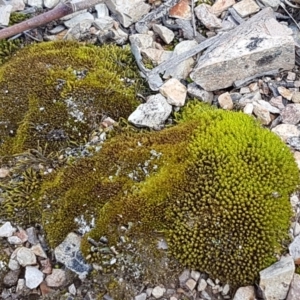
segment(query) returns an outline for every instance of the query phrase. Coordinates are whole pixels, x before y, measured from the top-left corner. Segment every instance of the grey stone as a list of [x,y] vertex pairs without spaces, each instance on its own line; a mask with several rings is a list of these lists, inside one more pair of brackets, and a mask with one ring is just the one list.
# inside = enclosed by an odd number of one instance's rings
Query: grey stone
[[9,269],[13,271],[16,270],[20,269],[20,265],[17,260],[11,257],[10,258],[8,265]]
[[13,227],[10,222],[5,222],[0,228],[0,237],[9,237],[11,236],[16,232],[16,228]]
[[279,114],[280,112],[281,111],[277,108],[273,106],[268,102],[264,100],[258,100],[253,103],[257,103],[266,109],[271,113],[275,114]]
[[48,275],[45,280],[47,284],[48,287],[59,287],[63,286],[66,282],[66,273],[64,270],[60,269],[53,269],[52,272],[52,274]]
[[295,125],[299,123],[300,119],[300,104],[289,104],[281,111],[282,123],[287,124],[291,124]]
[[295,263],[299,264],[300,262],[300,236],[298,235],[292,242],[289,246],[289,252],[293,259]]
[[140,48],[144,49],[151,48],[153,44],[153,39],[150,35],[146,34],[134,34],[129,37],[130,42],[135,44],[136,45]]
[[164,26],[156,24],[155,23],[152,27],[153,31],[159,35],[163,41],[167,44],[171,43],[173,40],[175,35],[174,35],[173,31]]
[[261,1],[266,7],[270,7],[275,11],[277,11],[278,8],[280,3],[280,0],[261,0]]
[[295,91],[292,96],[292,102],[296,103],[300,103],[300,92],[296,91]]
[[285,299],[288,300],[296,300],[300,299],[300,275],[295,273],[293,277],[293,279],[291,283],[287,298]]
[[56,6],[59,2],[61,0],[44,0],[44,6],[47,8],[52,8]]
[[26,232],[28,236],[28,241],[31,245],[38,244],[39,242],[38,238],[37,237],[36,229],[34,227],[30,227],[26,229]]
[[30,6],[37,7],[42,7],[43,5],[43,0],[27,0],[27,4]]
[[194,82],[189,84],[188,83],[187,92],[191,97],[194,97],[198,99],[211,104],[213,100],[213,96],[214,97],[212,92],[207,92],[209,91],[204,90],[199,86],[195,83]]
[[43,258],[47,258],[47,256],[44,250],[40,244],[35,244],[37,245],[33,245],[30,249],[35,255]]
[[68,288],[69,293],[75,296],[76,294],[76,288],[74,284],[71,284]]
[[296,125],[289,124],[280,124],[273,128],[272,131],[273,132],[280,136],[283,141],[287,141],[288,138],[296,136],[299,136],[300,132]]
[[80,249],[81,237],[74,233],[69,233],[63,242],[59,246],[55,248],[54,252],[57,260],[62,263],[69,269],[78,274],[80,278],[85,278],[90,271],[91,270],[91,266],[85,262]]
[[195,8],[195,13],[197,17],[204,25],[204,26],[210,30],[212,30],[217,29],[222,27],[222,20],[216,17],[216,15],[211,12],[210,9],[211,8],[209,5],[205,4],[202,3]]
[[33,289],[38,287],[41,283],[43,281],[44,275],[42,272],[35,267],[31,266],[27,266],[25,269],[25,283],[28,288]]
[[233,7],[241,17],[246,17],[260,10],[260,8],[256,3],[254,0],[243,0],[233,5]]
[[21,270],[19,268],[18,270],[10,271],[4,276],[3,280],[3,284],[7,287],[11,287],[17,284],[19,275],[20,275]]
[[295,136],[287,138],[287,142],[290,146],[296,150],[300,151],[300,137],[298,136]]
[[168,51],[157,49],[151,48],[147,48],[149,49],[142,49],[141,52],[143,56],[151,60],[152,63],[156,66],[165,61],[169,59],[172,55],[173,54],[172,51]]
[[79,24],[87,20],[91,21],[89,22],[91,25],[94,20],[94,16],[90,13],[88,12],[84,12],[80,14],[75,16],[72,18],[64,22],[64,25],[69,28],[72,28]]
[[191,273],[191,278],[192,278],[197,282],[199,279],[201,275],[201,273],[197,271],[192,270]]
[[25,280],[23,279],[19,279],[17,283],[16,292],[17,293],[21,293],[23,290],[25,286]]
[[227,295],[229,293],[230,289],[230,288],[229,284],[225,284],[222,289],[222,293],[223,295]]
[[25,4],[23,0],[6,0],[5,2],[6,4],[10,4],[12,7],[11,13],[12,12],[20,11],[24,10],[25,6]]
[[133,300],[146,300],[147,298],[147,294],[145,293],[141,293],[143,294],[140,294],[134,297],[136,298]]
[[20,248],[17,253],[16,258],[19,264],[24,267],[27,266],[36,264],[36,257],[32,251],[28,248],[24,247],[20,247]]
[[108,30],[113,28],[114,21],[111,17],[107,16],[104,16],[100,18],[94,20],[93,25],[98,29],[103,31]]
[[235,294],[233,300],[251,300],[256,299],[255,296],[254,287],[252,286],[247,286],[245,287],[240,287]]
[[272,300],[285,299],[289,290],[289,286],[292,280],[295,269],[295,265],[293,259],[290,255],[286,257],[282,257],[280,261],[279,261],[267,268],[259,272],[260,276],[260,281],[259,285],[262,289],[264,291],[265,295],[268,300]]
[[7,237],[9,238],[7,239],[9,243],[14,245],[18,245],[22,244],[22,241],[19,237],[15,236],[9,236],[11,237]]
[[199,283],[197,289],[199,292],[202,291],[204,291],[205,290],[207,286],[207,282],[202,278]]
[[271,105],[279,109],[280,111],[284,109],[285,107],[282,101],[282,96],[278,96],[276,97],[272,97],[269,102]]
[[231,86],[236,81],[261,73],[276,69],[291,70],[294,66],[295,56],[292,32],[275,20],[273,12],[271,8],[265,8],[248,20],[228,33],[224,33],[213,45],[209,47],[199,59],[196,66],[190,75],[195,82],[207,91],[213,91]]
[[160,94],[156,94],[149,97],[146,103],[139,105],[135,111],[129,116],[128,121],[138,127],[142,127],[157,128],[164,124],[164,123],[171,113],[172,107],[167,101],[165,97]]
[[100,18],[105,17],[109,16],[109,11],[105,3],[100,3],[96,5],[95,4],[95,9],[97,12],[97,18],[102,19]]
[[230,7],[236,3],[235,0],[216,0],[212,6],[210,10],[213,14],[217,16],[217,17],[221,15],[222,12],[227,10]]
[[181,285],[185,284],[185,283],[190,277],[190,271],[187,269],[186,269],[180,274],[179,279],[179,281]]

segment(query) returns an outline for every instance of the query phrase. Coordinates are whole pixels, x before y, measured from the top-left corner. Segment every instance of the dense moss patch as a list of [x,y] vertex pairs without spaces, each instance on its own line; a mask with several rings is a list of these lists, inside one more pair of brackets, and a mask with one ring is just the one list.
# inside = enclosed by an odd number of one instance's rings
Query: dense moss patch
[[116,120],[122,117],[126,118],[139,103],[136,98],[136,93],[142,83],[129,49],[123,49],[113,45],[100,47],[92,46],[85,46],[75,42],[48,42],[34,45],[22,49],[11,59],[0,68],[0,155],[20,153],[28,149],[35,148],[38,142],[42,148],[48,145],[48,151],[56,151],[65,147],[71,143],[79,144],[86,139],[91,131],[97,127],[104,116],[108,116]]

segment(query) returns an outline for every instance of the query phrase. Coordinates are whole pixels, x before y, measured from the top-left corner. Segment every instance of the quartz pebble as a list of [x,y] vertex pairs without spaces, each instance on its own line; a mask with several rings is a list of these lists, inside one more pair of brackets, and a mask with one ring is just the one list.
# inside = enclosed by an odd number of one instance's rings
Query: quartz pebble
[[229,93],[227,92],[222,94],[218,97],[218,100],[220,107],[226,110],[232,110],[233,108],[233,102]]
[[156,286],[152,291],[152,296],[156,298],[157,299],[161,298],[162,297],[166,290],[165,288],[158,286]]
[[35,267],[30,266],[26,266],[25,273],[25,283],[28,288],[33,289],[38,287],[43,280],[43,278],[44,276],[42,272]]
[[13,227],[10,222],[5,222],[0,228],[0,237],[9,237],[11,236],[16,232],[16,228]]

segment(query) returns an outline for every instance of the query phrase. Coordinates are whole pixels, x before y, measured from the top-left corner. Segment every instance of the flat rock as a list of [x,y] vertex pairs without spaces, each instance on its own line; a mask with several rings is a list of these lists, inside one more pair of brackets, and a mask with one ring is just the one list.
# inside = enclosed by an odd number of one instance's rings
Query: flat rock
[[156,24],[155,23],[152,27],[153,31],[158,34],[163,41],[167,44],[171,43],[173,40],[175,35],[174,35],[173,31],[164,26]]
[[296,125],[289,124],[280,124],[273,128],[272,131],[273,132],[280,136],[283,141],[287,141],[288,138],[296,136],[299,136],[300,132]]
[[16,232],[16,228],[13,227],[10,222],[5,222],[0,228],[0,237],[9,237],[11,236]]
[[60,287],[64,285],[66,281],[66,273],[64,270],[60,269],[53,269],[52,272],[52,274],[48,275],[45,280],[47,284],[48,287]]
[[134,112],[129,116],[128,121],[135,125],[135,126],[140,127],[159,128],[167,119],[171,113],[172,107],[167,101],[165,97],[160,94],[156,94],[149,97],[146,103],[140,104]]
[[293,94],[293,92],[286,88],[282,86],[279,86],[277,89],[280,95],[288,100],[292,100]]
[[134,34],[129,37],[130,42],[133,43],[139,47],[139,48],[144,49],[151,48],[153,44],[153,39],[150,35],[146,34]]
[[3,280],[3,284],[7,287],[11,287],[17,284],[19,275],[21,271],[19,268],[18,270],[10,271],[4,276]]
[[21,11],[25,9],[25,4],[23,0],[10,0],[5,2],[7,3],[5,4],[9,4],[13,6],[12,7],[11,12]]
[[142,49],[141,52],[142,56],[147,58],[151,60],[152,63],[156,66],[165,61],[169,59],[173,54],[173,52],[159,49],[151,48],[147,48],[149,49]]
[[252,115],[254,108],[254,107],[253,103],[248,103],[244,106],[243,111],[244,113],[250,115]]
[[300,275],[295,273],[293,277],[293,279],[291,283],[287,298],[285,299],[288,300],[295,300],[300,299]]
[[212,92],[209,92],[204,90],[199,86],[195,83],[194,82],[189,84],[188,83],[187,92],[191,97],[194,97],[198,99],[211,104],[214,96]]
[[30,6],[35,7],[42,7],[43,5],[43,0],[27,0],[27,4]]
[[233,108],[233,102],[231,97],[229,93],[227,92],[224,93],[220,95],[219,94],[218,100],[220,107],[226,110],[232,110]]
[[173,18],[185,19],[186,20],[191,20],[192,16],[191,8],[188,0],[181,0],[169,10],[169,16]]
[[264,291],[265,295],[268,300],[286,299],[290,284],[293,278],[295,267],[294,261],[292,256],[288,256],[286,257],[282,257],[281,260],[275,263],[269,267],[259,272],[260,276],[260,281],[259,285],[262,289]]
[[61,0],[44,0],[44,6],[47,8],[52,8],[56,6],[59,2]]
[[221,15],[222,12],[227,10],[228,8],[232,6],[236,3],[235,0],[216,0],[212,6],[210,10],[211,12],[212,13],[217,16],[217,17]]
[[210,30],[212,30],[217,29],[222,27],[222,20],[216,17],[216,15],[211,12],[210,9],[211,8],[209,5],[202,3],[195,8],[195,13],[198,19],[202,22],[204,26]]
[[179,276],[179,279],[180,285],[186,284],[185,283],[190,277],[190,273],[189,269],[185,269]]
[[281,68],[288,71],[294,67],[295,56],[294,43],[291,30],[277,22],[271,8],[265,8],[250,19],[229,32],[222,35],[216,43],[209,47],[199,59],[196,66],[190,75],[193,80],[204,89],[208,91],[212,91],[232,86],[234,82],[261,73]]
[[96,5],[95,4],[95,9],[97,13],[97,18],[101,18],[104,17],[109,16],[109,11],[105,3],[100,3]]
[[253,286],[247,286],[243,287],[240,287],[235,294],[233,300],[252,300],[257,298],[255,298],[255,294],[254,287]]
[[271,105],[279,109],[280,111],[284,109],[285,107],[282,101],[282,96],[278,96],[276,97],[272,97],[269,102]]
[[152,296],[156,299],[157,299],[161,298],[166,291],[166,289],[162,287],[158,286],[155,286],[157,287],[153,288],[152,292]]
[[146,4],[144,0],[108,0],[105,2],[110,11],[111,11],[118,16],[117,17],[120,23],[126,28],[138,21],[146,14],[150,11],[150,5]]
[[94,26],[98,29],[102,31],[106,31],[107,30],[112,29],[115,21],[111,17],[107,16],[103,16],[103,17],[95,19],[93,23]]
[[167,101],[170,105],[178,106],[182,106],[186,103],[185,102],[187,91],[186,87],[177,79],[175,78],[171,78],[162,85],[159,90],[161,94],[165,97],[166,97]]
[[24,247],[20,247],[20,248],[17,253],[16,258],[19,264],[24,267],[27,266],[36,264],[36,257],[34,253],[28,248]]
[[287,124],[291,124],[295,125],[299,123],[300,119],[300,104],[289,104],[281,111],[282,123]]
[[79,24],[88,20],[90,21],[90,25],[94,20],[94,16],[90,13],[88,12],[84,12],[80,14],[75,16],[72,18],[64,22],[64,25],[69,28],[72,28]]
[[298,235],[292,242],[289,246],[289,252],[293,259],[296,264],[300,264],[300,236]]
[[19,245],[23,243],[21,239],[17,236],[11,236],[9,237],[8,237],[7,241],[11,244],[15,245]]
[[47,258],[47,256],[45,252],[40,244],[35,244],[37,245],[33,245],[30,249],[35,255],[43,258]]
[[243,16],[243,18],[248,16],[259,11],[260,9],[260,8],[256,3],[254,0],[243,0],[233,5],[233,7],[242,18]]
[[36,288],[40,285],[43,280],[44,274],[39,270],[36,267],[28,266],[25,269],[25,283],[28,288],[32,289]]
[[54,252],[57,260],[62,263],[69,269],[78,274],[80,278],[85,278],[88,273],[91,269],[91,266],[85,262],[80,250],[81,237],[74,233],[69,233],[66,238],[59,246],[55,248]]

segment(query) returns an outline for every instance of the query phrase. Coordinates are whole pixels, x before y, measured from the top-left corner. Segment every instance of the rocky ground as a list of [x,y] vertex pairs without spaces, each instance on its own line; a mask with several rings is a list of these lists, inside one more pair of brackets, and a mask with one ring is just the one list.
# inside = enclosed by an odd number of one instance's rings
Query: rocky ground
[[[107,43],[115,43],[121,46],[130,45],[142,75],[147,81],[153,94],[129,116],[128,120],[137,127],[147,127],[160,131],[170,119],[170,114],[184,105],[190,96],[227,110],[238,109],[258,119],[265,126],[277,134],[289,145],[300,169],[300,118],[299,27],[300,16],[298,2],[271,0],[218,0],[210,2],[182,0],[123,0],[117,1],[107,0],[87,10],[78,12],[12,38],[20,38],[23,45],[33,42],[52,41],[65,39],[100,45]],[[47,238],[39,226],[24,228],[10,222],[2,222],[0,229],[1,242],[10,258],[8,266],[0,264],[4,277],[0,289],[2,299],[39,299],[43,297],[50,299],[113,299],[100,284],[101,278],[90,277],[90,273],[97,269],[97,265],[87,265],[80,253],[80,235],[71,232],[62,244],[52,251],[47,245]],[[221,299],[248,300],[253,299],[300,299],[300,277],[296,272],[300,257],[300,227],[299,220],[300,204],[298,194],[293,194],[290,199],[294,214],[290,230],[291,242],[286,255],[278,259],[277,263],[260,272],[260,279],[255,286],[234,288],[197,270],[177,269],[173,278],[166,282],[158,282],[154,285],[138,286],[138,291],[131,298],[136,300],[157,299],[177,300],[182,299],[208,300]],[[11,14],[16,11],[32,17],[54,7],[60,1],[56,0],[9,0],[0,2],[0,24],[4,27],[9,25]],[[11,170],[0,167],[0,179],[9,176]],[[111,120],[103,120],[105,129]],[[106,139],[100,135],[98,139],[102,142]],[[162,240],[162,247],[168,248]]]

